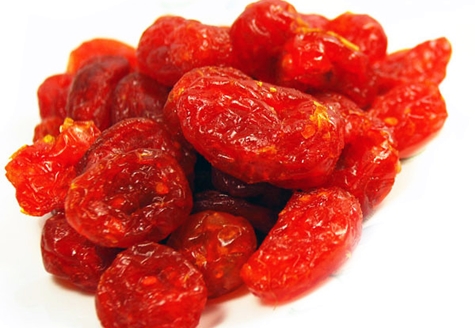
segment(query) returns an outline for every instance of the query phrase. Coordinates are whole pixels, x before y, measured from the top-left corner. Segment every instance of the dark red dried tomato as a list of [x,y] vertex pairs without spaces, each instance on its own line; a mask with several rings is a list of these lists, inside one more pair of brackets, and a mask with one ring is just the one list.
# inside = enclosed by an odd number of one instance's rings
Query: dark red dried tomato
[[407,158],[415,155],[431,140],[435,137],[442,128],[448,116],[445,101],[437,85],[429,82],[425,83],[415,83],[397,86],[385,94],[378,97],[371,106],[370,114],[380,119],[389,127],[393,129],[394,137],[401,158]]
[[112,96],[111,113],[112,125],[126,118],[139,117],[146,117],[154,119],[159,122],[163,122],[163,108],[168,96],[169,88],[160,84],[150,77],[138,72],[133,72],[120,80],[116,87]]
[[196,213],[190,216],[185,223],[172,233],[166,244],[179,251],[187,257],[191,263],[195,264],[202,273],[208,290],[208,298],[215,298],[226,294],[239,288],[243,283],[239,273],[242,266],[256,249],[257,240],[253,228],[245,218],[225,212],[213,211],[208,210]]
[[96,312],[103,326],[109,328],[124,328],[133,327],[137,328],[164,327],[191,328],[197,326],[206,303],[207,297],[207,291],[201,272],[194,267],[183,255],[166,246],[154,243],[144,243],[135,245],[119,254],[110,267],[105,271],[100,280],[96,295]]
[[163,124],[148,118],[144,118],[136,117],[122,120],[109,128],[103,131],[94,143],[92,144],[78,164],[78,172],[82,172],[104,158],[112,154],[124,153],[139,148],[158,149],[167,154],[175,158],[181,165],[187,176],[192,176],[195,162],[195,155],[183,149],[179,143],[172,141],[171,137]]
[[96,57],[107,56],[118,56],[125,57],[128,61],[132,69],[135,70],[137,66],[137,62],[135,52],[135,48],[121,41],[113,39],[103,38],[95,38],[82,43],[70,53],[68,60],[67,69],[67,73],[75,74],[83,65],[87,64],[87,62]]
[[228,27],[207,25],[203,24],[198,21],[185,19],[173,16],[164,16],[157,19],[142,35],[137,48],[137,58],[140,71],[152,77],[162,84],[170,87],[174,85],[183,74],[194,68],[211,65],[224,66],[233,66],[235,61],[232,50]]
[[54,276],[70,283],[80,289],[89,292],[95,292],[101,275],[111,263],[120,250],[118,249],[101,247],[96,245],[75,231],[67,222],[63,212],[57,212],[51,217],[47,219],[42,229],[41,244],[41,253],[44,266],[46,271]]
[[63,73],[50,76],[43,81],[37,90],[38,105],[40,117],[42,119],[53,117],[58,117],[64,120],[66,117],[66,104],[70,87],[74,75],[67,73]]
[[289,201],[286,207],[279,215],[278,221],[257,250],[242,268],[241,273],[243,280],[251,292],[266,302],[273,304],[290,300],[295,298],[319,284],[341,267],[349,257],[359,241],[362,230],[362,213],[357,199],[349,193],[339,188],[321,189],[305,192],[296,192]]
[[62,131],[56,138],[50,135],[38,140],[34,144],[23,147],[13,154],[10,161],[5,168],[7,178],[16,189],[16,197],[23,212],[33,216],[42,216],[50,212],[64,207],[64,200],[70,184],[76,176],[76,165],[89,147],[100,133],[92,121],[75,122],[70,119],[66,119],[62,127]]
[[451,57],[452,51],[451,45],[447,38],[442,37],[433,40],[429,40],[421,43],[412,48],[398,51],[390,54],[373,65],[379,80],[379,85],[380,93],[383,93],[398,85],[410,83],[421,83],[430,82],[438,85],[445,78],[447,66]]
[[184,136],[213,166],[248,183],[267,182],[286,188],[307,188],[321,184],[333,169],[343,146],[343,127],[339,114],[320,104],[311,96],[295,90],[248,79],[237,79],[233,76],[203,76],[197,79],[181,92],[176,108]]
[[329,21],[327,25],[325,26],[326,30],[334,32],[348,40],[357,46],[361,52],[365,53],[369,57],[370,62],[374,62],[378,60],[383,59],[386,55],[388,41],[385,31],[379,22],[368,14],[357,14],[349,12],[346,12]]
[[177,161],[172,157],[157,149],[136,149],[129,152],[112,154],[95,164],[73,180],[66,197],[65,204],[65,213],[69,224],[77,231],[95,243],[103,246],[125,248],[139,242],[163,240],[174,230],[185,221],[192,208],[192,197],[188,181]]
[[248,220],[255,229],[263,233],[268,233],[275,223],[277,219],[277,214],[278,212],[273,209],[255,204],[245,199],[234,197],[215,190],[209,190],[194,194],[194,203],[192,212],[195,213],[203,211],[210,210],[229,213],[233,215],[243,217]]
[[111,125],[111,104],[112,94],[117,83],[130,72],[130,64],[125,57],[117,56],[105,56],[103,57],[93,57],[77,72],[72,82],[66,106],[66,115],[76,120],[93,120],[97,127],[102,131]]
[[231,26],[230,32],[233,48],[238,59],[238,68],[254,78],[269,82],[275,82],[275,66],[283,46],[287,39],[293,35],[294,31],[297,27],[306,26],[305,21],[301,19],[294,6],[287,2],[280,0],[261,0],[249,4],[241,14],[236,18]]

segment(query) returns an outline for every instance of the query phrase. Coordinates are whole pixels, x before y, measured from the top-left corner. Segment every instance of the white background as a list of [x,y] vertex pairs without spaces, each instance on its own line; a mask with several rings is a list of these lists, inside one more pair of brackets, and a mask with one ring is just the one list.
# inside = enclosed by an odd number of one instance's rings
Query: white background
[[[475,7],[472,1],[416,1],[404,0],[388,2],[369,0],[352,1],[333,0],[329,1],[292,1],[298,11],[319,13],[331,18],[346,11],[369,14],[380,21],[388,34],[390,51],[410,47],[429,39],[445,36],[452,42],[453,56],[441,89],[448,105],[449,117],[441,134],[418,156],[405,162],[391,194],[365,227],[360,245],[352,258],[340,273],[323,286],[295,302],[277,307],[263,306],[249,294],[238,295],[226,302],[212,302],[204,312],[200,327],[301,327],[475,327],[475,212],[474,169],[475,115],[475,40]],[[244,8],[246,1],[189,1],[181,0],[159,1],[47,1],[12,1],[0,3],[0,165],[4,167],[10,155],[23,144],[31,143],[33,128],[39,120],[36,99],[36,88],[47,76],[64,71],[69,52],[83,41],[96,37],[111,37],[136,45],[141,34],[158,16],[169,13],[197,19],[210,24],[229,24]],[[22,215],[14,197],[14,190],[2,174],[0,181],[2,212],[0,216],[0,327],[99,327],[92,298],[61,286],[44,271],[40,257],[39,244],[42,220]]]

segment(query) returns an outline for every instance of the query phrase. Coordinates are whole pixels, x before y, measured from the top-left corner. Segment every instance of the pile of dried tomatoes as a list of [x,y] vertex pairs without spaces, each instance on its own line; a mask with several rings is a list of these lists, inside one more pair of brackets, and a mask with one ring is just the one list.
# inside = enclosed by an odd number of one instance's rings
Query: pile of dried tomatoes
[[136,48],[113,39],[93,39],[83,43],[71,52],[66,71],[46,78],[37,90],[41,122],[35,127],[33,144],[18,149],[6,166],[6,176],[16,189],[16,196],[23,213],[33,216],[48,216],[42,231],[41,250],[45,270],[81,289],[95,294],[97,315],[104,327],[196,327],[208,299],[220,297],[244,285],[264,302],[274,304],[294,299],[329,276],[345,262],[360,239],[363,223],[390,192],[403,160],[416,154],[442,129],[448,113],[439,89],[451,55],[451,46],[446,37],[428,41],[411,48],[387,54],[387,38],[381,24],[369,15],[346,13],[332,19],[316,14],[301,14],[290,4],[280,0],[264,0],[249,4],[230,26],[214,26],[176,16],[161,16],[144,31]]

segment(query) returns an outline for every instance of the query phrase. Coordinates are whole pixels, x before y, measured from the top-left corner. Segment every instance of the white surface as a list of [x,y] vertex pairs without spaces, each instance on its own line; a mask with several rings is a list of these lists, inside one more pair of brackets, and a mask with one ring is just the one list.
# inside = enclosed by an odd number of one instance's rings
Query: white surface
[[[200,327],[294,327],[475,327],[475,234],[473,152],[475,139],[474,76],[475,44],[473,40],[475,7],[471,1],[404,1],[333,1],[292,1],[299,11],[320,13],[332,17],[346,11],[370,14],[382,23],[388,35],[390,50],[413,46],[428,39],[446,35],[453,44],[453,55],[446,78],[441,88],[448,105],[449,117],[442,133],[422,154],[405,163],[391,194],[365,227],[362,240],[354,256],[340,274],[318,289],[298,301],[280,307],[264,307],[251,294],[237,297],[227,302],[210,304],[202,318]],[[10,155],[23,144],[30,143],[34,125],[38,122],[35,88],[48,76],[65,70],[68,52],[85,40],[100,36],[116,38],[135,45],[142,31],[162,14],[171,13],[213,24],[229,24],[244,8],[246,1],[159,1],[95,1],[13,1],[0,3],[0,30],[2,49],[0,53],[0,134],[0,163],[3,168]],[[0,327],[89,327],[99,327],[92,297],[69,290],[55,283],[42,267],[39,248],[41,220],[20,214],[14,195],[14,191],[4,177],[0,177],[2,212],[0,219]]]

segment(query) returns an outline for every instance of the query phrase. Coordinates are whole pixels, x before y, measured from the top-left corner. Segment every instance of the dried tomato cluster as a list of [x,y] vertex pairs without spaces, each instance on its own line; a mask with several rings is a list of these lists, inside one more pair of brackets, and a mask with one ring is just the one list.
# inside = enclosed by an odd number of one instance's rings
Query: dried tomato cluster
[[345,13],[331,20],[321,15],[300,13],[290,4],[280,0],[264,0],[249,4],[230,26],[213,26],[176,16],[161,16],[144,31],[136,48],[112,39],[91,39],[71,52],[66,72],[46,78],[37,90],[41,121],[35,129],[33,144],[18,149],[6,166],[6,176],[16,189],[16,196],[23,213],[34,216],[49,215],[42,232],[41,250],[46,271],[96,295],[97,314],[104,327],[196,327],[208,299],[225,295],[245,284],[252,293],[272,304],[294,299],[328,277],[344,263],[360,239],[363,223],[390,192],[400,168],[400,160],[415,155],[440,131],[448,114],[439,88],[451,55],[451,45],[445,37],[425,42],[409,49],[387,54],[387,37],[381,25],[369,15]]

